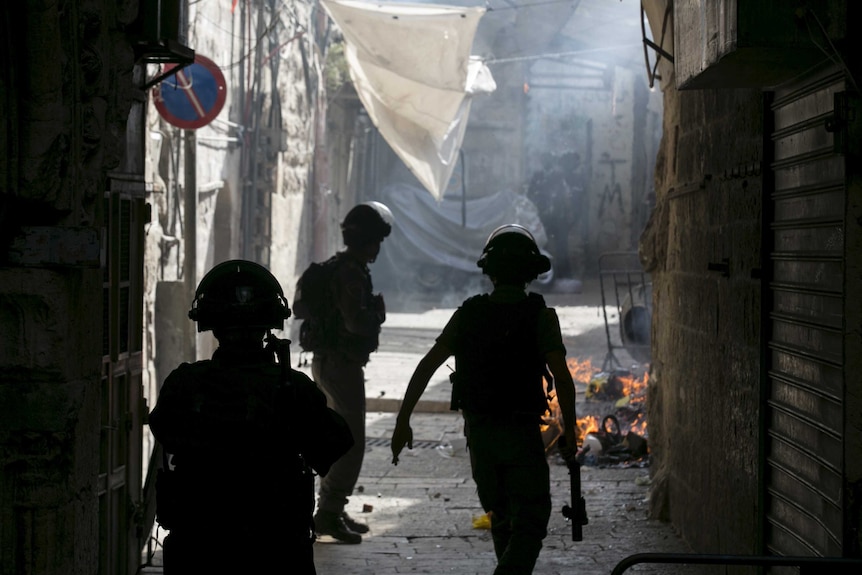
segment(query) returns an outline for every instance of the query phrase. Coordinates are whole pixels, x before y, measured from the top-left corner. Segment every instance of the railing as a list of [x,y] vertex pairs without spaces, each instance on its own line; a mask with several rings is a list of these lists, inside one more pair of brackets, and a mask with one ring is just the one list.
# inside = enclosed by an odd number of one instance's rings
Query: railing
[[629,568],[638,564],[680,564],[727,565],[765,567],[796,567],[800,569],[799,575],[818,575],[824,573],[831,575],[857,575],[862,573],[862,558],[767,556],[700,554],[670,553],[642,553],[629,556],[620,561],[614,568],[611,575],[620,575]]
[[[608,371],[618,367],[623,367],[616,355],[614,350],[625,349],[637,363],[648,363],[651,355],[650,335],[652,300],[652,290],[650,277],[642,269],[637,252],[608,252],[600,255],[598,260],[600,286],[608,350],[602,369]],[[614,305],[619,322],[619,334],[611,334],[611,323],[607,310],[609,305]]]

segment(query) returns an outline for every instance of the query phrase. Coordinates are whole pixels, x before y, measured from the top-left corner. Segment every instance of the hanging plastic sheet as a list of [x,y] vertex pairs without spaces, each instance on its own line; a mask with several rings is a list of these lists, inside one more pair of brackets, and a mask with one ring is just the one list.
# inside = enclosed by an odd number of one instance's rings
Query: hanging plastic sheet
[[496,227],[509,223],[521,224],[531,231],[540,247],[546,243],[547,235],[537,213],[536,206],[524,196],[505,190],[467,202],[467,227],[461,224],[461,201],[448,197],[436,202],[419,188],[408,184],[396,183],[386,187],[375,197],[391,208],[395,221],[391,238],[386,240],[384,255],[403,270],[409,266],[436,265],[481,275],[481,270],[477,267],[476,262],[489,235]]
[[485,8],[407,3],[377,2],[373,3],[350,0],[322,0],[322,4],[343,33],[346,40],[345,54],[355,89],[371,119],[385,140],[427,190],[439,201],[457,163],[473,95],[492,92],[497,87],[489,70],[480,60],[470,55],[476,30]]

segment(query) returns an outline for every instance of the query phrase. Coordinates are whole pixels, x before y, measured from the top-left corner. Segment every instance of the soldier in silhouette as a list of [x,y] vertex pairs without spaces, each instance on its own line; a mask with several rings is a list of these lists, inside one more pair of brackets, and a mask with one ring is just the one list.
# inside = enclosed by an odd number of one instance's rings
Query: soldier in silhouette
[[540,253],[531,233],[521,226],[511,224],[499,227],[490,236],[477,264],[493,283],[493,292],[472,297],[463,302],[411,376],[398,416],[391,444],[394,464],[405,445],[412,449],[413,434],[408,419],[434,373],[450,356],[455,355],[456,369],[453,375],[452,408],[462,410],[473,477],[483,509],[490,514],[493,543],[498,562],[494,575],[526,575],[531,574],[546,535],[551,509],[549,470],[540,429],[541,418],[549,406],[542,378],[548,368],[556,381],[556,391],[563,418],[565,442],[564,457],[573,457],[576,448],[575,393],[556,312],[546,306],[542,295],[525,292],[526,284],[550,269],[550,260]]
[[169,457],[157,480],[157,519],[169,532],[164,544],[164,567],[166,575],[185,575],[195,573],[286,573],[314,575],[313,544],[314,473],[325,476],[332,466],[354,443],[345,421],[327,406],[325,395],[308,376],[290,368],[288,342],[271,336],[270,329],[280,329],[291,312],[278,282],[266,268],[249,261],[235,260],[216,265],[200,282],[190,314],[200,332],[212,330],[219,344],[211,359],[179,365],[166,379],[148,424]]

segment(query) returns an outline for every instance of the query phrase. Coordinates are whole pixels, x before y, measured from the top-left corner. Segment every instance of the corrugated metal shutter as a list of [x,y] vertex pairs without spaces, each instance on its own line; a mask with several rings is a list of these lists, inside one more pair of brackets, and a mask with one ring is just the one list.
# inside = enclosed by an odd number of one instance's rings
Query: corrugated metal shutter
[[765,326],[767,383],[765,394],[765,542],[768,552],[783,555],[841,556],[843,547],[844,399],[844,356],[843,349],[845,173],[845,158],[835,151],[831,121],[836,95],[846,90],[842,71],[830,68],[776,89],[772,103],[772,176],[774,183],[771,200],[765,204],[767,269],[764,307],[769,315]]

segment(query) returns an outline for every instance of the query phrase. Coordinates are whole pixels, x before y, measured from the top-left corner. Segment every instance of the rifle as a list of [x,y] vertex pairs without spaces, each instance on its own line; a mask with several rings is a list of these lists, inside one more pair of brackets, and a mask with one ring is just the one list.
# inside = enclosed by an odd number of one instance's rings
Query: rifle
[[265,338],[266,344],[265,348],[273,353],[278,360],[281,370],[282,381],[280,383],[291,388],[290,373],[290,348],[291,340],[278,338],[268,330]]
[[[312,495],[310,499],[313,512],[314,473],[325,475],[333,464],[353,446],[354,440],[347,423],[337,412],[328,406],[316,413],[318,418],[317,423],[321,424],[322,433],[310,434],[304,429],[293,428],[292,433],[301,452],[298,456],[298,460],[309,483],[308,487]],[[313,397],[308,395],[307,386],[299,386],[291,380],[290,355],[291,340],[279,338],[269,332],[266,337],[266,349],[276,355],[281,371],[280,385],[287,392],[292,410],[301,410],[307,405],[306,398]],[[303,418],[297,412],[286,418],[285,423],[294,426]]]
[[[580,471],[580,464],[576,457],[564,458],[570,475],[571,506],[565,504],[562,508],[562,515],[571,522],[572,530],[572,541],[578,542],[583,540],[583,534],[582,527],[588,524],[588,519],[586,511],[585,500],[582,494]],[[566,444],[564,436],[560,436],[559,445],[562,451]]]
[[[290,355],[290,348],[291,340],[279,338],[269,331],[265,337],[266,345],[265,349],[270,350],[276,357],[280,366],[281,374],[281,380],[278,385],[284,386],[290,395],[290,402],[293,409],[296,409],[298,405],[297,398],[297,390],[291,380]],[[298,452],[297,457],[305,483],[304,488],[310,492],[310,505],[306,510],[310,516],[314,510],[314,475],[312,469],[302,454]]]

